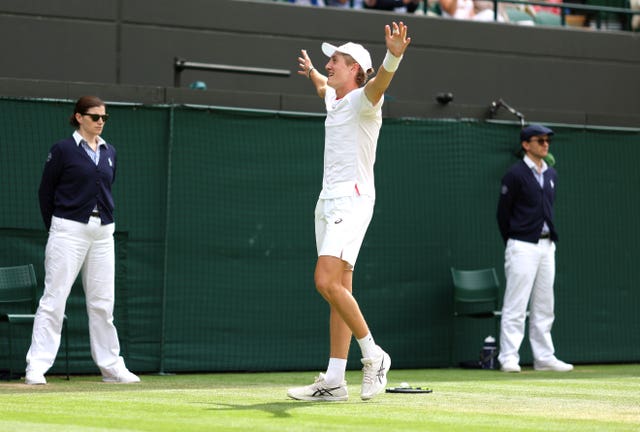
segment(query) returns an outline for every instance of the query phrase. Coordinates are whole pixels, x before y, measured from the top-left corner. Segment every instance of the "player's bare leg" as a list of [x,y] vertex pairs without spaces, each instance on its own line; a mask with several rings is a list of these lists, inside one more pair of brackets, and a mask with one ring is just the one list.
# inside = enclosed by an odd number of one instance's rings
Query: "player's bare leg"
[[330,305],[332,309],[336,311],[353,334],[358,339],[365,337],[369,333],[369,329],[357,303],[350,290],[344,286],[343,281],[346,263],[339,258],[331,256],[320,256],[318,259],[314,277],[317,290]]
[[[351,330],[334,307],[330,305],[330,357],[332,358],[347,359],[352,335]],[[342,284],[347,291],[352,294],[352,280],[353,272],[350,270],[344,270],[343,273]]]
[[[317,289],[331,307],[333,321],[330,323],[336,326],[330,328],[335,332],[331,336],[332,349],[341,354],[345,346],[348,354],[348,345],[344,344],[347,333],[344,328],[345,324],[357,339],[362,351],[363,374],[364,373],[361,395],[364,400],[370,399],[382,391],[386,385],[387,379],[387,373],[390,367],[390,357],[379,347],[375,343],[357,302],[352,294],[352,276],[351,271],[345,281],[345,271],[347,263],[337,257],[327,256],[320,256],[316,265],[315,280]],[[337,314],[342,322],[337,317],[333,318]]]

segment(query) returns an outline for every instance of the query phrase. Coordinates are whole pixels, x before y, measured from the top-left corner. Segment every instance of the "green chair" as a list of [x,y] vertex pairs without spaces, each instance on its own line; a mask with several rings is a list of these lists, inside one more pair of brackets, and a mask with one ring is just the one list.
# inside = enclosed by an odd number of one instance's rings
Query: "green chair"
[[[8,352],[9,380],[13,375],[13,345],[14,343],[13,326],[28,324],[32,326],[35,318],[35,314],[37,307],[37,283],[34,268],[32,264],[9,267],[0,267],[0,323],[8,323]],[[63,322],[63,327],[66,363],[66,374],[68,380],[69,378],[69,351],[68,334],[66,326],[67,318],[65,314]]]
[[536,25],[557,26],[562,26],[561,17],[557,14],[545,11],[537,11],[534,17],[534,21]]
[[451,271],[453,291],[453,309],[454,325],[451,332],[452,336],[451,338],[450,361],[453,365],[453,355],[455,344],[455,318],[466,317],[478,319],[491,319],[494,321],[495,329],[494,337],[498,340],[501,312],[498,307],[500,298],[498,277],[494,268],[488,268],[473,270],[462,270],[451,267]]
[[514,7],[505,7],[504,10],[508,18],[509,22],[517,24],[527,24],[531,25],[535,24],[534,19],[531,15],[524,11]]

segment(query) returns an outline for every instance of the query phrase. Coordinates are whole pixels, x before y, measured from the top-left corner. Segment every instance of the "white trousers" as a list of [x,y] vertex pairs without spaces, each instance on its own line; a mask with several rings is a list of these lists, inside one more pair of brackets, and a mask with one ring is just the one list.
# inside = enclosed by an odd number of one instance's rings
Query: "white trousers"
[[27,354],[27,372],[32,371],[45,374],[53,364],[60,345],[61,333],[66,302],[77,276],[81,272],[88,316],[91,354],[103,376],[115,376],[126,368],[120,354],[120,347],[116,329],[113,323],[115,273],[114,224],[102,225],[99,217],[91,217],[87,224],[61,218],[53,217],[45,252],[45,283],[43,296],[40,300],[34,323],[31,345]]
[[535,361],[544,362],[554,359],[554,348],[551,336],[551,330],[554,320],[554,296],[553,287],[555,275],[555,245],[550,239],[542,239],[536,244],[517,240],[509,239],[505,251],[505,266],[506,286],[503,304],[501,323],[499,360],[501,364],[514,361],[519,364],[519,350],[524,336],[527,307],[529,304],[529,338],[533,355]]

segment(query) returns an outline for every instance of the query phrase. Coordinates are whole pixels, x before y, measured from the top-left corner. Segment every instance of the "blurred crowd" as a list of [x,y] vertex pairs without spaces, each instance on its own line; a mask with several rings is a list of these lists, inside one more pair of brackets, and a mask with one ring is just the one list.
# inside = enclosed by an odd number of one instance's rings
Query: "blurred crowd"
[[[535,25],[585,27],[612,30],[640,30],[640,14],[635,15],[612,12],[611,11],[598,13],[594,11],[571,8],[565,8],[563,18],[561,8],[550,4],[557,3],[562,3],[562,0],[535,0],[544,1],[551,5],[525,5],[502,1],[498,3],[497,11],[494,11],[494,0],[332,0],[269,0],[309,6],[360,9],[383,10],[398,13],[427,15],[453,19],[483,21],[494,21],[512,23],[520,25]],[[566,3],[636,10],[640,10],[640,0],[565,0]]]

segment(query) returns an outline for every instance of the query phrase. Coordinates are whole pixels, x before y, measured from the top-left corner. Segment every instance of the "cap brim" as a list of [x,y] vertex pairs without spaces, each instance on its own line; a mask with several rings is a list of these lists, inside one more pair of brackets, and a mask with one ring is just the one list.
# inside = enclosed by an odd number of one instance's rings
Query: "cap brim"
[[339,48],[335,46],[326,42],[322,42],[322,50],[324,54],[328,57],[332,57],[334,54],[338,49]]
[[534,127],[528,127],[522,130],[520,135],[521,141],[526,141],[530,139],[535,136],[539,136],[546,135],[550,136],[554,135],[554,131],[544,126],[539,125]]

